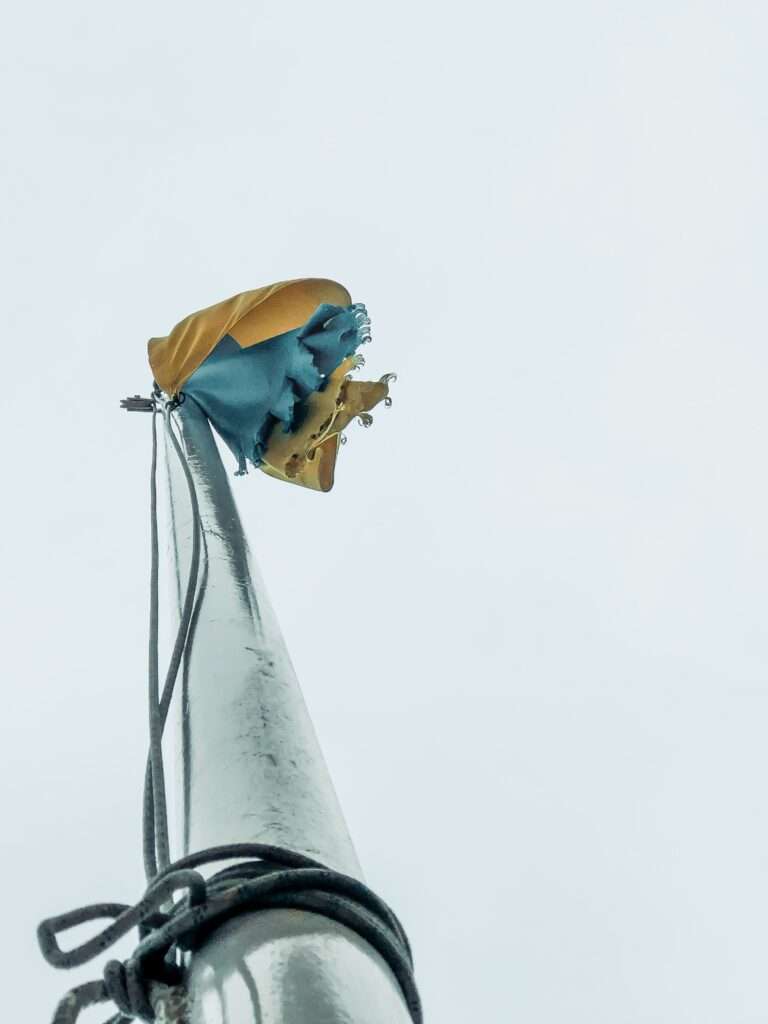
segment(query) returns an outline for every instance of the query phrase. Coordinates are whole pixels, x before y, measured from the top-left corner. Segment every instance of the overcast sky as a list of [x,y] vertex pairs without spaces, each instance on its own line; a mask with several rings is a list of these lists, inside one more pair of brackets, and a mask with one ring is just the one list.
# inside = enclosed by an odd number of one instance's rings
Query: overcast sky
[[303,274],[342,280],[374,318],[369,369],[399,372],[392,409],[378,411],[371,431],[351,427],[331,495],[309,494],[254,473],[233,483],[369,881],[396,907],[411,933],[428,1022],[494,1021],[527,1024],[755,1024],[767,1020],[768,776],[768,520],[766,374],[766,40],[768,9],[762,2],[343,2],[42,2],[8,6],[2,27],[2,275],[5,283],[3,575],[5,711],[1,723],[4,1019],[43,1022],[74,977],[52,971],[38,954],[33,932],[39,918],[97,898],[130,902],[140,895],[139,796],[145,746],[149,422],[119,411],[119,398],[149,387],[144,344],[193,310],[244,289]]

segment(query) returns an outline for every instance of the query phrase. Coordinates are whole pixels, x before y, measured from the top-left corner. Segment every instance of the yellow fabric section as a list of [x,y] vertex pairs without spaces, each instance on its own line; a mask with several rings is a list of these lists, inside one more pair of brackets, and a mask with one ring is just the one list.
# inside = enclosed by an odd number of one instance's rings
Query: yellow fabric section
[[225,335],[230,334],[244,349],[296,328],[306,322],[322,302],[346,307],[351,304],[351,296],[342,285],[327,279],[308,278],[281,282],[239,294],[188,316],[173,328],[167,337],[151,339],[148,344],[150,365],[155,379],[165,393],[174,396]]
[[325,390],[312,393],[306,400],[306,414],[299,428],[287,434],[279,423],[269,436],[261,469],[270,476],[316,490],[327,492],[332,488],[341,433],[354,417],[363,415],[388,396],[389,388],[387,381],[366,382],[349,379],[349,374],[357,364],[353,355],[341,364],[329,378]]

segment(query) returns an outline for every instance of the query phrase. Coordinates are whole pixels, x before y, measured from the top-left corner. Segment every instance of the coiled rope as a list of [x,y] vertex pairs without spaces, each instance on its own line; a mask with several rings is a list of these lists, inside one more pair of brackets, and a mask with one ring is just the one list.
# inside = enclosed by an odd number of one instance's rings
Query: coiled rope
[[[150,545],[151,549],[148,686],[150,739],[143,798],[143,856],[148,885],[144,895],[136,904],[96,903],[45,920],[38,926],[38,941],[44,958],[55,968],[74,968],[91,961],[136,927],[140,941],[127,961],[108,960],[102,978],[72,988],[59,1003],[51,1024],[74,1024],[82,1010],[92,1005],[111,1001],[117,1010],[104,1024],[126,1024],[135,1019],[152,1022],[157,1018],[152,998],[170,991],[183,992],[185,954],[195,950],[221,923],[243,912],[280,908],[316,913],[344,925],[366,940],[390,967],[400,987],[414,1024],[422,1024],[422,1014],[408,938],[394,912],[364,884],[295,851],[260,843],[236,843],[203,850],[170,863],[162,738],[181,661],[189,647],[203,588],[200,577],[201,560],[207,566],[204,535],[194,482],[185,454],[175,432],[172,413],[178,402],[163,403],[166,430],[187,483],[193,517],[193,540],[188,579],[180,621],[161,693],[159,689],[159,557],[157,500],[157,418],[162,400],[157,387],[151,399],[131,398],[120,403],[126,409],[152,412],[152,453],[150,479]],[[101,919],[113,920],[101,932],[71,950],[61,950],[57,936],[75,926]],[[244,861],[206,878],[196,869],[232,859]]]

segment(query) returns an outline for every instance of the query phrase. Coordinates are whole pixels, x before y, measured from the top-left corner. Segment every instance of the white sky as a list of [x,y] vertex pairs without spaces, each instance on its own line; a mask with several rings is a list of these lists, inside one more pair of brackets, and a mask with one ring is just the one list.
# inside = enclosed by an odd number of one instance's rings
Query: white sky
[[302,274],[339,278],[369,307],[375,327],[368,368],[399,371],[394,404],[368,432],[352,428],[331,496],[310,495],[255,474],[234,482],[256,556],[262,565],[368,878],[397,909],[411,932],[428,1022],[505,1021],[526,1024],[756,1024],[768,1018],[765,972],[768,907],[768,701],[765,273],[767,268],[765,3],[411,3],[55,3],[9,6],[2,28],[2,275],[5,282],[3,604],[6,711],[1,721],[4,1018],[44,1022],[70,981],[39,958],[33,932],[39,918],[97,898],[131,901],[140,893],[139,794],[144,755],[148,422],[119,412],[118,399],[148,387],[144,342],[197,308],[244,289]]

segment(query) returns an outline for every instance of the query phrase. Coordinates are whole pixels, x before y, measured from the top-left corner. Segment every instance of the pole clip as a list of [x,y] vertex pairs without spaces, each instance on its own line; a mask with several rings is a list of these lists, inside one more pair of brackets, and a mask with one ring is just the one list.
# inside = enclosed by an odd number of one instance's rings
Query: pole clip
[[120,401],[120,407],[126,411],[149,412],[153,412],[156,408],[156,399],[154,396],[147,398],[141,396],[137,395],[126,397]]

